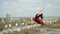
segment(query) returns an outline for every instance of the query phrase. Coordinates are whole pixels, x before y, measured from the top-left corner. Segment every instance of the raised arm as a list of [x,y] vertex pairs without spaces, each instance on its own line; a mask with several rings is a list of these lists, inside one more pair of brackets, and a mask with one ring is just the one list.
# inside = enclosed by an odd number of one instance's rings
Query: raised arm
[[41,14],[44,9],[45,8],[42,8],[36,13]]

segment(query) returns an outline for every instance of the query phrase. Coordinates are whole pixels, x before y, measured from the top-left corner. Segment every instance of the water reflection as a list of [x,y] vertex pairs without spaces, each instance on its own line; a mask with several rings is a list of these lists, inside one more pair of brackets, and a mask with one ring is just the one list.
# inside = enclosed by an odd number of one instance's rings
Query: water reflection
[[12,33],[14,31],[19,31],[27,29],[28,30],[30,28],[32,28],[40,31],[35,34],[41,34],[39,33],[44,34],[60,34],[60,29],[55,29],[43,27],[38,25],[38,27],[35,23],[35,25],[26,26],[14,27],[6,29],[5,29],[2,31],[0,33],[1,34],[5,32],[6,33],[11,32]]

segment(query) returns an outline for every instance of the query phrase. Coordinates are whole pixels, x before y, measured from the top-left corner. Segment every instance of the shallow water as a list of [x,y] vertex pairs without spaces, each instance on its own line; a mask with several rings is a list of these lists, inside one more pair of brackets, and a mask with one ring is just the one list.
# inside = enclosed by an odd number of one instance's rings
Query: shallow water
[[[43,28],[40,28],[41,33],[46,34],[60,34],[60,29],[51,29],[42,27]],[[49,29],[50,31],[47,30]]]
[[[39,28],[40,32],[37,32],[37,34],[41,34],[39,33],[44,34],[60,34],[60,29],[53,29],[46,28],[39,26],[34,27],[33,25],[33,28]],[[27,29],[29,29],[25,26],[21,27],[14,27],[10,29],[11,28],[6,29],[1,32],[0,33],[1,34],[4,32],[13,31],[19,30]],[[50,31],[47,30],[49,29]]]

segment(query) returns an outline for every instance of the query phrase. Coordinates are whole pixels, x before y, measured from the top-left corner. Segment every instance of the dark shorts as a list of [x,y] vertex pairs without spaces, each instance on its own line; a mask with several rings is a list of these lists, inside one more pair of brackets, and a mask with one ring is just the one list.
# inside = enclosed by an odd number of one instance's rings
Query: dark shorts
[[39,14],[41,15],[37,14],[36,13],[35,18],[39,18],[43,19],[43,14]]

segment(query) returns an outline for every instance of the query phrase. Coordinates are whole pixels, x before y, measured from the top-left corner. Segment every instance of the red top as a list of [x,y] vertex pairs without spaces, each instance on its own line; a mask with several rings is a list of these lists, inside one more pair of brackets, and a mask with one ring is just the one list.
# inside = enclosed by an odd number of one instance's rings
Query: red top
[[32,18],[33,21],[37,22],[37,23],[42,25],[42,26],[46,24],[40,19],[38,18]]

